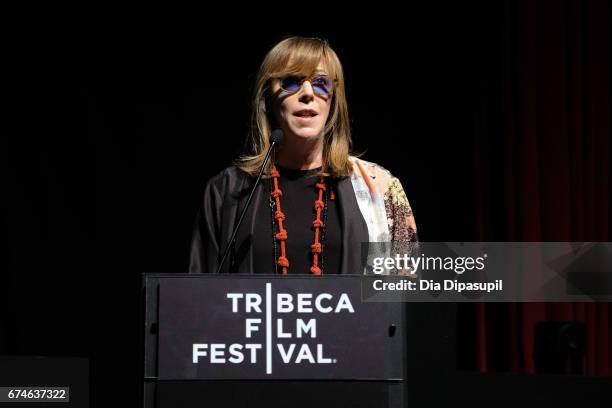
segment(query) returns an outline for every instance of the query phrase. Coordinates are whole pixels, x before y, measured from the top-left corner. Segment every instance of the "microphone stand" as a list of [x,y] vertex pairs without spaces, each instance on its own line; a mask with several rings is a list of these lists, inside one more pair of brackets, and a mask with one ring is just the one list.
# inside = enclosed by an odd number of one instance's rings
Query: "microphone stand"
[[217,274],[219,274],[228,255],[230,250],[234,243],[235,237],[242,222],[258,184],[269,159],[271,153],[278,141],[272,139],[271,144],[265,157],[259,173],[252,189],[244,207],[241,213],[236,226],[229,241],[229,243],[225,251],[217,270]]

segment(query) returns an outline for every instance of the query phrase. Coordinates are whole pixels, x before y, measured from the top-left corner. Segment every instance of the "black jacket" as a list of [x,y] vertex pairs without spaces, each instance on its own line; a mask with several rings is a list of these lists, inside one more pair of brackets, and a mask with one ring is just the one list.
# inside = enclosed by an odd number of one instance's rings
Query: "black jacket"
[[[189,269],[190,273],[213,273],[217,271],[220,260],[229,242],[228,242],[256,178],[233,166],[224,170],[209,180],[205,187],[202,203],[198,213],[192,239]],[[340,274],[361,273],[366,262],[361,255],[362,242],[368,242],[368,228],[359,208],[350,178],[345,178],[337,181],[335,193],[339,204],[342,246]],[[264,195],[263,183],[261,181],[257,187],[248,210],[237,234],[234,246],[224,264],[222,272],[241,273],[253,273],[253,254],[251,241],[254,229],[261,225],[253,217],[259,205],[267,205],[268,200]]]

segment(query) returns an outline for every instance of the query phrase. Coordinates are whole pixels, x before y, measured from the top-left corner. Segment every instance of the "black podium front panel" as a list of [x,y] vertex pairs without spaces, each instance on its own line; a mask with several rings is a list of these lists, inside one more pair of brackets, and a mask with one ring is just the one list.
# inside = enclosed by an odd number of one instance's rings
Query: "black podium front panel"
[[166,275],[145,275],[145,406],[200,407],[209,404],[227,406],[311,406],[315,403],[324,406],[384,407],[403,406],[403,397],[405,360],[404,305],[399,303],[361,303],[361,280],[359,276],[329,276],[325,277],[244,275]]
[[389,327],[400,326],[399,313],[386,303],[360,303],[360,279],[296,278],[254,279],[250,278],[186,279],[161,278],[159,296],[159,344],[158,379],[344,379],[400,380],[402,376],[401,342],[399,328],[389,336]]

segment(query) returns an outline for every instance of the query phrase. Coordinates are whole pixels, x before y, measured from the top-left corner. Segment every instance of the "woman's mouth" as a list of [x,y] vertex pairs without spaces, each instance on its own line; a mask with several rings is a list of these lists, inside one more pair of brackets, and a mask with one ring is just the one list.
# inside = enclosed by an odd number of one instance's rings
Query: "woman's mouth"
[[302,120],[309,120],[313,118],[319,114],[315,111],[310,109],[304,109],[306,110],[302,110],[294,112],[293,115],[297,117]]

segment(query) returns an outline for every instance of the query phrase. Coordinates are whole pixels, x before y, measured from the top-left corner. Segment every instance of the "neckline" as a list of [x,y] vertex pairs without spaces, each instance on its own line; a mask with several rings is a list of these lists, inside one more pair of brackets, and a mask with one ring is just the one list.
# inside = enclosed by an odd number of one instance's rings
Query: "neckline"
[[275,163],[275,165],[281,176],[284,176],[288,178],[298,178],[317,173],[322,170],[322,165],[316,168],[310,169],[291,169],[287,168]]

